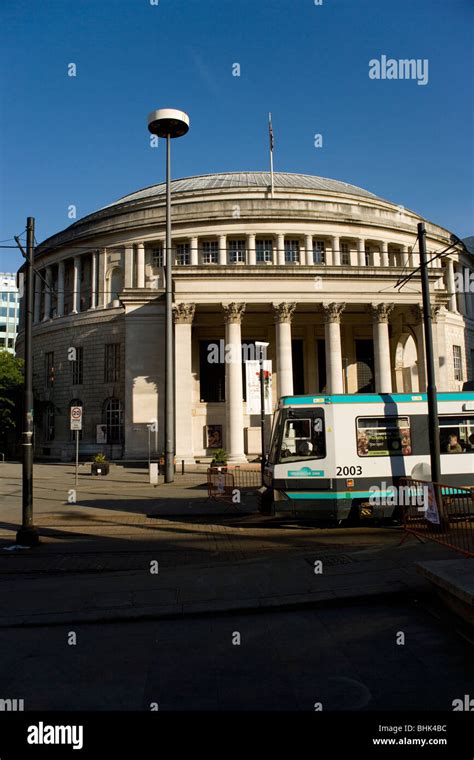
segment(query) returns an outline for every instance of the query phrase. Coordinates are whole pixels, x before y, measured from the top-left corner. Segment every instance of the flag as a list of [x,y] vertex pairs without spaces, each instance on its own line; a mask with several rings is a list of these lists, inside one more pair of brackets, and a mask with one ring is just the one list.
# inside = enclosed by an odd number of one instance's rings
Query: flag
[[274,146],[274,138],[272,124],[272,120],[271,113],[269,113],[269,134],[270,146],[270,150],[272,153]]

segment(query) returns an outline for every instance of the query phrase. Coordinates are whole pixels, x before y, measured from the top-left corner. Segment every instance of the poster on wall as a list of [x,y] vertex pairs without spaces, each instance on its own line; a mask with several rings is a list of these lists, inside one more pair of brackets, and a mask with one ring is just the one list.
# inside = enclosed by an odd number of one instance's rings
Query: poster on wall
[[222,440],[222,425],[206,425],[207,449],[222,448],[223,445]]
[[106,444],[107,442],[107,426],[104,424],[98,424],[96,427],[96,443],[99,444]]
[[[260,390],[260,365],[259,361],[246,361],[246,386],[247,408],[247,414],[260,414],[261,407]],[[264,405],[266,414],[272,414],[272,360],[264,360],[263,364],[264,396]]]

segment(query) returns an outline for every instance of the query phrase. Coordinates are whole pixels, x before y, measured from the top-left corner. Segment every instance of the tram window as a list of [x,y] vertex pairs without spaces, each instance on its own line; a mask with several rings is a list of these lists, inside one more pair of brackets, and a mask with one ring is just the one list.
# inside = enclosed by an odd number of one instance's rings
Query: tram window
[[312,416],[310,417],[291,417],[286,419],[281,445],[280,456],[280,462],[294,461],[323,458],[326,456],[325,445],[324,422],[321,417]]
[[474,453],[474,416],[449,416],[449,417],[439,417],[440,445],[440,449],[442,454]]
[[360,457],[373,456],[406,456],[411,454],[411,445],[410,422],[408,417],[385,417],[377,418],[357,418],[357,452]]
[[277,454],[277,449],[281,434],[281,431],[283,423],[283,416],[281,412],[276,412],[276,417],[274,421],[273,428],[272,439],[268,458],[268,462],[275,465]]

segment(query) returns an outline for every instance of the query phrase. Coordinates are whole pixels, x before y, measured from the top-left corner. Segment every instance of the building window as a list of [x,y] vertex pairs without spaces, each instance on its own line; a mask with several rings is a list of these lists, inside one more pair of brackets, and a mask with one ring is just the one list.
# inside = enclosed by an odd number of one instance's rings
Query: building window
[[300,245],[299,240],[285,240],[285,263],[299,263],[300,259]]
[[164,265],[164,251],[162,245],[161,247],[153,248],[152,251],[152,259],[153,267],[158,268],[162,268]]
[[47,442],[53,441],[55,437],[55,411],[54,406],[51,402],[45,407],[44,412],[43,420],[44,426],[44,441]]
[[273,262],[273,241],[270,239],[260,239],[256,241],[256,262],[259,263]]
[[190,247],[189,243],[181,243],[177,244],[176,251],[176,264],[179,266],[185,266],[190,265]]
[[[108,279],[109,283],[109,301],[112,302],[118,300],[119,294],[123,288],[123,283],[122,272],[119,267],[114,267],[109,273]],[[81,297],[81,303],[80,310],[83,310],[83,300]]]
[[200,369],[199,368],[200,398],[200,402],[221,402],[225,401],[225,358],[221,354],[221,345],[223,347],[223,343],[218,338],[213,340],[203,340],[199,341]]
[[202,264],[217,264],[218,260],[219,248],[218,241],[204,241],[202,244]]
[[367,266],[371,266],[372,264],[372,250],[370,246],[366,245],[364,253],[365,257],[365,265]]
[[246,257],[246,240],[230,240],[228,249],[229,251],[229,263],[233,264],[238,263],[245,263]]
[[325,242],[319,240],[317,241],[313,241],[313,264],[326,264]]
[[108,398],[104,404],[103,411],[103,422],[106,427],[106,431],[107,443],[122,443],[123,439],[123,409],[121,401],[115,398]]
[[104,382],[109,383],[119,382],[120,377],[120,344],[118,343],[105,344]]
[[463,381],[462,366],[462,356],[461,347],[457,345],[453,345],[453,356],[454,378],[457,381]]
[[345,266],[350,266],[350,253],[349,244],[347,243],[341,243],[341,264]]
[[72,375],[72,385],[79,385],[83,383],[83,347],[76,347],[75,350],[76,359],[73,361],[71,361]]
[[45,355],[45,383],[47,387],[53,386],[54,382],[54,352],[47,352]]

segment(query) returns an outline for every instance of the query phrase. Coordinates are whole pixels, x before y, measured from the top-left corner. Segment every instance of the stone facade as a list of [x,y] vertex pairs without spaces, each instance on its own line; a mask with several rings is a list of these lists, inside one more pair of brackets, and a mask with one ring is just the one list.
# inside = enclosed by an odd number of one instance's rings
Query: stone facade
[[[246,415],[241,358],[241,343],[266,341],[273,368],[273,399],[294,393],[425,390],[420,276],[416,272],[404,287],[397,287],[398,279],[417,268],[416,226],[420,216],[346,183],[301,175],[276,174],[274,197],[270,194],[268,174],[251,173],[218,175],[174,181],[172,193],[176,420],[176,456],[189,462],[213,455],[207,441],[208,426],[222,427],[223,443],[232,461],[239,462],[259,452],[258,417]],[[37,247],[34,319],[34,382],[36,402],[36,454],[70,459],[75,448],[69,429],[70,401],[83,402],[85,423],[80,447],[85,454],[104,449],[113,457],[147,458],[149,446],[159,454],[163,447],[165,200],[163,184],[134,194],[79,221]],[[444,257],[433,260],[429,268],[437,381],[439,390],[459,390],[474,374],[474,297],[457,286],[467,270],[474,275],[473,257],[455,244]],[[234,360],[208,376],[203,357],[208,342],[220,343],[234,351]],[[426,221],[428,257],[452,245],[450,232]],[[106,446],[97,440],[97,425],[104,425],[109,436]],[[69,349],[83,349],[75,367]],[[22,332],[16,346],[21,355]]]

